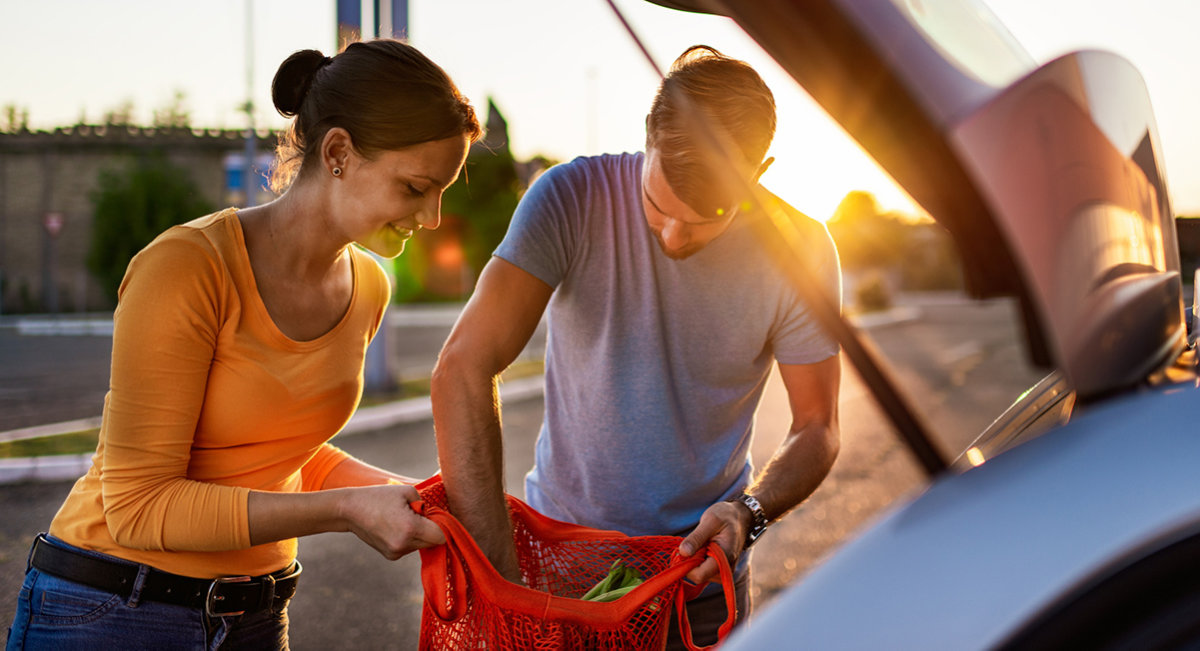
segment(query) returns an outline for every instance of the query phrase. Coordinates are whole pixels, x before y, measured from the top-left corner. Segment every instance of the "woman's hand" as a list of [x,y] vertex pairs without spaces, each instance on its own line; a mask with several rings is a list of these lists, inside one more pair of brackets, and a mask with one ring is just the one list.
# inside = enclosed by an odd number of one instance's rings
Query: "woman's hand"
[[340,508],[341,516],[349,530],[389,560],[395,560],[413,551],[445,543],[443,531],[432,521],[416,513],[410,506],[410,502],[419,499],[419,494],[411,485],[394,484],[338,490],[342,494]]
[[435,523],[412,510],[410,502],[419,499],[419,494],[412,486],[394,483],[381,485],[325,490],[303,493],[287,493],[251,491],[248,504],[250,533],[250,543],[254,545],[330,531],[350,531],[391,561],[413,551],[445,543],[445,538],[441,530]]

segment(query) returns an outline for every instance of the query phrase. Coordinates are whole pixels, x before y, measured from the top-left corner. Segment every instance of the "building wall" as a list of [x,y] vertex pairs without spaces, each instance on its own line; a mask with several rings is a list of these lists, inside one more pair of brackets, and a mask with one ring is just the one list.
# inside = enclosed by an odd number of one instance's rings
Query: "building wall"
[[[48,312],[57,302],[57,312],[111,310],[116,297],[107,297],[85,267],[91,238],[92,196],[98,189],[101,171],[123,169],[138,157],[159,151],[173,164],[187,171],[203,196],[215,206],[230,205],[224,166],[226,155],[243,152],[246,141],[240,131],[155,130],[112,125],[105,127],[80,126],[48,132],[0,133],[0,314],[22,310],[31,299]],[[56,237],[51,237],[44,225],[46,213],[61,213],[64,224]],[[275,139],[268,134],[261,134],[256,145],[259,152],[270,151]]]

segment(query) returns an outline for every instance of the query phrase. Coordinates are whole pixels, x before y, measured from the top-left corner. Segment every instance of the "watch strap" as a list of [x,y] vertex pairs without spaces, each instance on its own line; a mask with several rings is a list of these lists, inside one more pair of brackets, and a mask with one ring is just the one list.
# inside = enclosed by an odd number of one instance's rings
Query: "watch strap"
[[743,549],[748,549],[762,534],[766,529],[769,523],[764,510],[758,500],[753,496],[742,491],[727,501],[743,504],[751,512],[751,524],[746,536]]

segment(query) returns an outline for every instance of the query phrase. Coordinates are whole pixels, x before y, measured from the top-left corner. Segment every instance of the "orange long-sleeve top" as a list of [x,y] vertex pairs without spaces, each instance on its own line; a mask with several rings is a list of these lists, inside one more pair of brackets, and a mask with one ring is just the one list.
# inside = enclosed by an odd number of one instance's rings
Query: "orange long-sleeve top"
[[120,288],[114,326],[111,383],[105,401],[99,443],[90,469],[74,486],[51,524],[50,533],[74,545],[184,575],[203,578],[265,574],[288,566],[296,556],[296,539],[251,546],[247,507],[250,490],[290,492],[320,489],[331,470],[348,456],[327,442],[347,423],[361,397],[364,351],[380,325],[389,295],[388,281],[378,263],[351,246],[354,291],[347,313],[331,331],[312,341],[293,341],[276,327],[258,293],[236,210],[228,209],[167,230],[132,259]]

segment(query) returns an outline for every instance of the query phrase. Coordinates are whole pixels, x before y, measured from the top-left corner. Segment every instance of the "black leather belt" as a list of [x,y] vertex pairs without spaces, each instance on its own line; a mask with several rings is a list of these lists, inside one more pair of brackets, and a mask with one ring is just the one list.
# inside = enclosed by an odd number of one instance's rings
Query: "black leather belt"
[[[275,573],[256,577],[239,576],[204,579],[182,576],[149,568],[140,595],[141,599],[202,609],[211,617],[233,616],[268,608],[282,609],[295,593],[302,568],[298,560],[290,567]],[[32,566],[49,574],[121,596],[127,600],[132,593],[140,565],[103,559],[56,546],[40,535],[35,541],[30,561]]]

